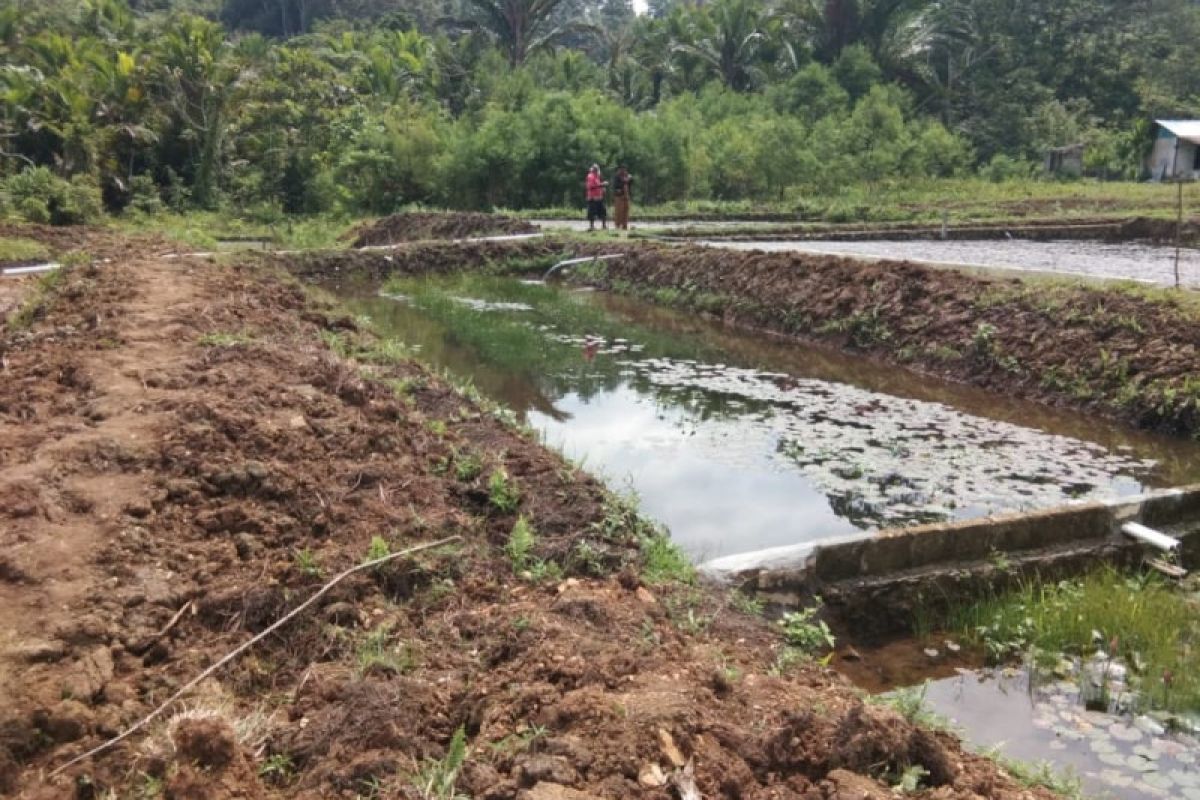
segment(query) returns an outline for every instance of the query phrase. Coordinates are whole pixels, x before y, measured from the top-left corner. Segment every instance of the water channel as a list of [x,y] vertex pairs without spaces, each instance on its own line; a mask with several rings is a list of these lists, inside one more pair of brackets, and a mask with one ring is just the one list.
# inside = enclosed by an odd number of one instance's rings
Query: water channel
[[477,276],[392,282],[390,296],[359,296],[351,302],[384,332],[410,345],[427,361],[472,381],[483,393],[508,406],[553,445],[617,488],[628,486],[640,496],[645,511],[668,527],[674,539],[696,560],[805,542],[852,532],[1136,494],[1149,487],[1181,484],[1200,476],[1200,447],[1138,432],[1086,416],[1003,399],[971,388],[945,384],[887,365],[749,334],[621,296]]

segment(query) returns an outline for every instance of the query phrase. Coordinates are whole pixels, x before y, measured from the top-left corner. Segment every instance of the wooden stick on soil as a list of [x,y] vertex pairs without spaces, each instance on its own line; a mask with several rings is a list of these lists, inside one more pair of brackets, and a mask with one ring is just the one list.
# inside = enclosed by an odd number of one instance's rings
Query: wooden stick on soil
[[50,773],[51,777],[84,760],[107,750],[140,730],[159,716],[190,690],[251,647],[281,627],[309,607],[336,585],[352,574],[381,565],[394,559],[461,540],[462,536],[456,535],[436,541],[415,546],[347,569],[328,582],[308,599],[248,641],[239,646],[195,677],[149,714],[115,737],[59,766]]

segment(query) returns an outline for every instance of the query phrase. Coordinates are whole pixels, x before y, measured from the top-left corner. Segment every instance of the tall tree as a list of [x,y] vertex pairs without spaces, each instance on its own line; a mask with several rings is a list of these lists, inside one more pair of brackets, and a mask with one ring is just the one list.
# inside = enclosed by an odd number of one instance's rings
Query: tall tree
[[523,63],[531,53],[551,45],[562,32],[562,28],[553,24],[553,15],[556,9],[564,0],[466,0],[478,13],[482,26],[492,33],[501,49],[506,53],[511,66],[517,66]]

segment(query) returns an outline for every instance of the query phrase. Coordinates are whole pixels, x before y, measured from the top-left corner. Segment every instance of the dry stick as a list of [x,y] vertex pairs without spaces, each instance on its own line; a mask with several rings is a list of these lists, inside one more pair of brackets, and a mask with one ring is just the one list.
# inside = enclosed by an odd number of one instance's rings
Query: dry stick
[[239,646],[187,683],[166,701],[125,731],[87,752],[65,763],[50,773],[51,778],[79,762],[105,751],[143,728],[160,715],[188,691],[255,644],[298,615],[345,578],[357,572],[378,566],[405,555],[442,546],[460,540],[462,536],[456,535],[441,540],[412,547],[347,569],[331,580],[304,602],[247,642]]

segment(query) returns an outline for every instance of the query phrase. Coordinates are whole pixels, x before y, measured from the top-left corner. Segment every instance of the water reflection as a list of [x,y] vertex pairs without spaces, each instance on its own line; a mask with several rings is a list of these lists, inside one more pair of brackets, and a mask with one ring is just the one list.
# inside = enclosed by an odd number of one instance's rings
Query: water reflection
[[617,484],[629,480],[649,513],[663,521],[694,558],[706,558],[884,526],[954,518],[1135,493],[1146,486],[1181,483],[1198,473],[1197,448],[1189,443],[1143,435],[1077,415],[998,399],[985,393],[923,379],[893,367],[746,334],[624,298],[527,285],[514,280],[475,277],[388,285],[408,299],[362,298],[354,303],[385,331],[418,348],[425,359],[471,379],[481,391],[511,407],[546,439]]

